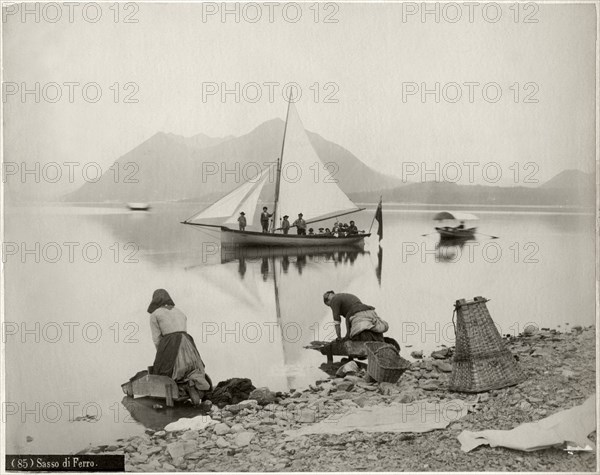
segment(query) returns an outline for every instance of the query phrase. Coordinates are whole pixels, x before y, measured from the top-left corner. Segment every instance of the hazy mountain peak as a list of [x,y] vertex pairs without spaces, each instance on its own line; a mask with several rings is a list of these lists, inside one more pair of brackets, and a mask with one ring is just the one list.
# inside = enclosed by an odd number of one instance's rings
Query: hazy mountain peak
[[595,184],[595,177],[593,173],[587,173],[577,169],[568,169],[570,170],[565,170],[559,173],[540,187],[545,188],[582,188],[593,187]]

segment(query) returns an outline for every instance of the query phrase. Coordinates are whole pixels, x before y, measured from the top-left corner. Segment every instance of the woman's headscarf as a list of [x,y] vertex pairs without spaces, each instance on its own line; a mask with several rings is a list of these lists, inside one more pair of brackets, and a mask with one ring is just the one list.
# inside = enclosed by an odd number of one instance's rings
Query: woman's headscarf
[[170,306],[174,307],[175,305],[173,301],[168,293],[165,289],[158,289],[153,292],[152,300],[147,310],[148,313],[152,314],[154,311],[163,306]]

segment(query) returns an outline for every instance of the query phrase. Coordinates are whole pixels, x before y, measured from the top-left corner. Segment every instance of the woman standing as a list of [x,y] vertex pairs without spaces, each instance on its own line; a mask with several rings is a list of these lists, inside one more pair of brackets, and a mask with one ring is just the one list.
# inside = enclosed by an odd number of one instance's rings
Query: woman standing
[[204,365],[193,339],[187,332],[187,318],[183,312],[176,308],[174,303],[167,291],[163,289],[158,289],[153,293],[152,300],[147,310],[150,315],[150,324],[153,340],[157,350],[156,356],[151,370],[151,374],[168,376],[180,386],[184,387],[195,405],[200,404],[204,393],[212,389],[212,383],[205,371]]

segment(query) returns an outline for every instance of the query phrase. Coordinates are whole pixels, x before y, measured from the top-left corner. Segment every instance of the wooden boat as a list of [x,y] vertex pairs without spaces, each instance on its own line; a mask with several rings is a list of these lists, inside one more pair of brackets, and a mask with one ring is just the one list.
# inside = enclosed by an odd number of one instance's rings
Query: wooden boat
[[254,232],[250,231],[238,231],[230,229],[226,227],[221,227],[221,244],[225,246],[248,246],[291,247],[299,248],[316,247],[327,247],[364,246],[364,238],[371,235],[367,233],[345,236],[330,236],[316,235],[312,236],[304,235]]
[[135,211],[147,211],[151,208],[149,203],[128,203],[127,205],[130,210]]
[[449,227],[443,227],[445,228],[438,227],[434,228],[437,230],[440,235],[441,239],[452,240],[463,240],[473,238],[476,232],[477,228],[476,227],[470,228],[460,229]]
[[476,227],[466,228],[463,223],[466,221],[478,220],[478,217],[469,213],[444,211],[436,214],[433,219],[437,221],[459,221],[461,225],[455,226],[434,227],[435,229],[440,235],[440,239],[451,240],[463,240],[472,239],[476,233],[477,229]]
[[[277,161],[276,173],[267,168],[200,212],[182,222],[182,224],[215,227],[221,230],[221,244],[225,246],[285,246],[294,247],[321,246],[336,247],[350,245],[360,246],[370,234],[365,232],[341,237],[311,236],[299,236],[292,225],[289,234],[282,234],[281,229],[282,217],[288,215],[292,224],[300,212],[308,228],[310,224],[326,220],[336,220],[342,216],[363,210],[351,201],[333,180],[325,180],[330,174],[312,146],[293,103],[289,100],[282,142],[281,155]],[[275,190],[273,210],[268,232],[258,232],[254,230],[238,230],[231,227],[238,227],[238,217],[244,212],[247,228],[253,227],[255,216],[264,203],[258,204],[264,185],[275,175]],[[289,164],[298,172],[292,180],[282,175],[282,170]],[[215,220],[225,219],[223,223],[215,224]],[[333,228],[333,221],[329,227]]]

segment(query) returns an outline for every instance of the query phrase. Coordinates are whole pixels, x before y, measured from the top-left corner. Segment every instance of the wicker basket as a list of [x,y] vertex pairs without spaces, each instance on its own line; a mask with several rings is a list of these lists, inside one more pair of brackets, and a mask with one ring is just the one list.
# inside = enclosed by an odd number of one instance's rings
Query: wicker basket
[[453,391],[464,392],[479,392],[502,388],[520,383],[526,379],[510,351],[506,347],[492,319],[486,306],[487,299],[476,297],[473,301],[457,300],[455,306],[455,311],[457,315],[457,321],[455,329],[456,339],[456,347],[454,358],[453,370],[450,378],[449,389]]
[[390,344],[382,342],[366,342],[365,346],[367,350],[368,360],[368,366],[367,371],[368,375],[379,382],[385,382],[396,383],[404,372],[410,367],[410,363],[399,355],[395,347]]

